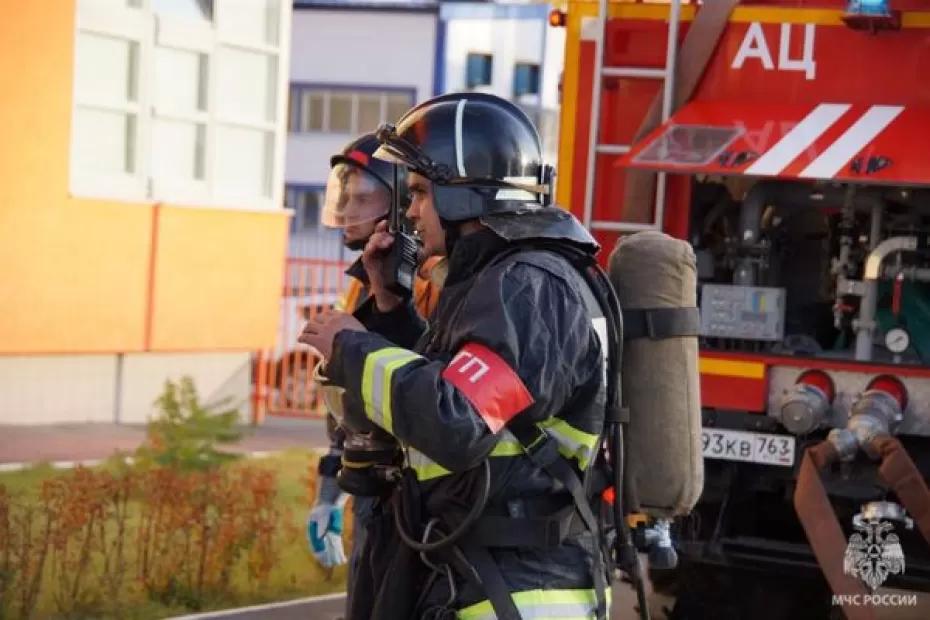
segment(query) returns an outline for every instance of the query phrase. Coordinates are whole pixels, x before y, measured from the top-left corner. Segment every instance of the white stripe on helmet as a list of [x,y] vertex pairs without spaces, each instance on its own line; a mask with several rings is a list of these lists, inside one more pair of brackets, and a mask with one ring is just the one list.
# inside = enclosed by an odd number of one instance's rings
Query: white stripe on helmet
[[455,144],[457,168],[459,177],[467,177],[464,165],[463,148],[463,124],[464,108],[468,99],[462,99],[457,103],[455,122]]

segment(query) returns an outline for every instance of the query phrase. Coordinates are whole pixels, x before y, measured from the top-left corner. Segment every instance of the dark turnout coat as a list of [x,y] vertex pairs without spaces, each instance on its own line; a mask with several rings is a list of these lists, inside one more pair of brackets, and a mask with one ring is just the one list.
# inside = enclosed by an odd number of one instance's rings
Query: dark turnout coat
[[[517,250],[489,229],[459,238],[449,261],[449,274],[428,327],[409,304],[388,313],[378,313],[370,301],[356,313],[370,331],[341,331],[337,336],[327,368],[330,381],[345,388],[346,417],[366,418],[392,434],[405,450],[408,469],[405,481],[406,529],[418,536],[433,517],[446,534],[455,528],[472,506],[488,459],[490,475],[489,501],[479,523],[458,543],[463,552],[453,564],[457,592],[450,606],[464,619],[495,617],[487,594],[476,579],[469,579],[461,555],[472,560],[471,547],[486,549],[523,617],[593,618],[595,566],[601,566],[599,541],[579,523],[567,488],[530,458],[511,430],[516,423],[542,430],[581,479],[590,467],[597,451],[604,422],[605,370],[598,319],[585,295],[586,283],[566,259],[553,252],[530,248]],[[427,582],[432,571],[394,536],[395,511],[387,506],[371,542],[368,578],[355,586],[371,590],[367,598],[357,591],[352,618],[416,618],[427,606],[450,598],[445,577]],[[426,558],[438,566],[448,559],[439,554]]]

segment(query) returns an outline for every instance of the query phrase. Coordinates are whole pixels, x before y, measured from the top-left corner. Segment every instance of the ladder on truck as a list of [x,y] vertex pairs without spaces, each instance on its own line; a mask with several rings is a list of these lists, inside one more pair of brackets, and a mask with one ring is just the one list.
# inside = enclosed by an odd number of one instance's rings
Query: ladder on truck
[[599,138],[601,97],[603,80],[608,77],[633,78],[663,80],[661,122],[665,123],[672,114],[674,101],[676,68],[678,53],[678,37],[681,14],[681,0],[670,0],[665,67],[604,66],[604,50],[608,19],[609,0],[600,0],[596,26],[593,90],[592,94],[583,223],[590,230],[629,233],[647,230],[661,230],[664,215],[667,177],[664,172],[657,173],[655,200],[652,223],[640,223],[593,220],[593,205],[595,189],[597,156],[601,154],[623,155],[629,152],[633,145],[600,143]]

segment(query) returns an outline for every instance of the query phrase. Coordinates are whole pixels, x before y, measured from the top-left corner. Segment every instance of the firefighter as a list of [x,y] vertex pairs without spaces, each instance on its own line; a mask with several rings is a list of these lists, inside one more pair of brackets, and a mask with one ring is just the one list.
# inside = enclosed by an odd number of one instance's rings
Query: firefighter
[[384,258],[394,239],[380,223],[362,253],[372,297],[356,317],[335,311],[311,319],[299,340],[316,348],[326,358],[329,381],[342,387],[346,422],[361,427],[373,423],[393,435],[405,451],[407,463],[388,511],[373,528],[364,556],[365,593],[358,584],[349,618],[497,618],[511,620],[536,617],[607,618],[605,556],[590,502],[607,399],[604,351],[595,324],[600,313],[587,282],[567,257],[590,265],[598,246],[573,216],[550,205],[552,169],[541,162],[538,133],[524,113],[509,102],[491,95],[468,93],[441,96],[418,105],[393,126],[379,129],[379,156],[407,166],[411,204],[407,212],[422,240],[421,256],[448,255],[448,275],[427,332],[412,306],[385,288]]
[[[343,230],[343,241],[346,248],[355,251],[363,249],[378,223],[386,218],[390,208],[394,183],[393,164],[372,157],[380,144],[372,132],[351,141],[342,151],[331,158],[331,172],[328,180],[321,220],[324,226]],[[346,562],[342,536],[343,510],[347,497],[337,486],[336,476],[340,469],[345,433],[337,424],[331,412],[327,412],[327,429],[330,441],[329,452],[319,460],[316,498],[307,518],[307,536],[311,552],[322,567],[329,568]],[[439,261],[431,261],[420,268],[415,287],[415,307],[427,317],[437,302],[443,268]],[[361,261],[357,259],[346,272],[349,277],[348,286],[335,306],[341,310],[352,313],[368,299],[368,279]],[[357,552],[364,544],[365,524],[369,522],[372,512],[372,498],[356,497],[353,501],[354,530],[353,535],[354,544],[348,580],[351,586],[357,562]]]

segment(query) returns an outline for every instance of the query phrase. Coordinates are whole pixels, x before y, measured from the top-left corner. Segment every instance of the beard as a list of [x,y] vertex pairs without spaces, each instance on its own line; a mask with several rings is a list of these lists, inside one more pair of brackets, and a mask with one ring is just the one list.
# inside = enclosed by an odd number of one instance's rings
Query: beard
[[348,250],[353,251],[362,251],[365,247],[367,243],[368,239],[366,237],[362,239],[352,240],[344,239],[344,245]]

